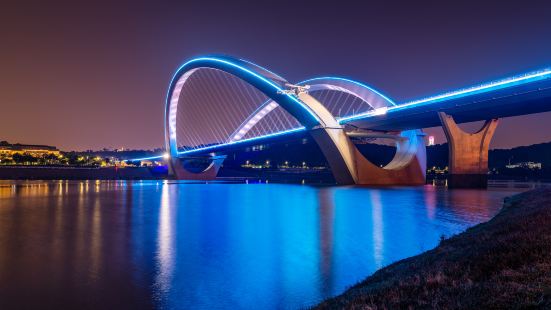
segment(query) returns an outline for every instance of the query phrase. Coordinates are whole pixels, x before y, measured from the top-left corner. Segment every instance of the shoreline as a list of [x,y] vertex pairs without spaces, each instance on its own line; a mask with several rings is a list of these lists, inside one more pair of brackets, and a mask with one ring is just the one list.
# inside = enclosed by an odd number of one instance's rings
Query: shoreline
[[436,248],[412,257],[401,260],[379,270],[338,296],[324,300],[313,309],[432,309],[517,308],[551,309],[551,246],[551,189],[537,189],[506,198],[502,208],[497,215],[487,222],[476,225],[457,235],[441,241]]
[[140,167],[120,168],[112,167],[58,166],[2,166],[0,169],[0,180],[138,180],[143,179],[156,180],[165,178],[166,172],[164,171],[148,167]]

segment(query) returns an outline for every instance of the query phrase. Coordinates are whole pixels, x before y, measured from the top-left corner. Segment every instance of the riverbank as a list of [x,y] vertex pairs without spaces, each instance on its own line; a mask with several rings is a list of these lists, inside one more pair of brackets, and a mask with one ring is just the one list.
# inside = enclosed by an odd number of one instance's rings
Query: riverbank
[[351,309],[491,309],[514,308],[551,309],[551,189],[538,189],[508,198],[499,214],[489,221],[475,226],[460,234],[449,239],[443,240],[437,248],[419,255],[399,261],[376,272],[365,280],[351,288],[341,295],[323,302],[315,308],[320,309],[346,308]]

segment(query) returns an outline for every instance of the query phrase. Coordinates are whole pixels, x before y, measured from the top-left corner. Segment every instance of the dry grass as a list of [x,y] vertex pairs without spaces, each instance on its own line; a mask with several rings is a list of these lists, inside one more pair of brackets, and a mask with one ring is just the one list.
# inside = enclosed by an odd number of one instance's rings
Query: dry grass
[[465,232],[443,241],[437,248],[414,257],[397,262],[375,273],[340,296],[327,300],[316,307],[320,309],[344,308],[349,309],[541,309],[551,309],[551,190],[542,189],[521,194],[506,200],[503,208],[497,216],[488,222],[472,227]]

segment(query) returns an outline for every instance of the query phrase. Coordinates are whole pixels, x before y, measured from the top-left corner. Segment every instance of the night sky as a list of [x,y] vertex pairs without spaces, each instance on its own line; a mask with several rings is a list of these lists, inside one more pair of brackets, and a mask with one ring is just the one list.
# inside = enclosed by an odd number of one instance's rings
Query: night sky
[[[155,148],[164,145],[163,119],[165,94],[172,74],[185,59],[202,54],[229,54],[250,60],[277,72],[292,82],[323,75],[345,76],[365,82],[400,102],[482,82],[551,66],[551,1],[436,1],[432,2],[414,1],[369,3],[365,1],[313,1],[254,1],[246,2],[226,1],[216,4],[212,1],[180,2],[154,1],[8,1],[0,4],[0,141],[55,145],[64,150],[100,149],[104,147]],[[503,119],[491,147],[499,148],[551,141],[551,113]],[[437,133],[437,143],[444,142],[440,128],[429,133]]]

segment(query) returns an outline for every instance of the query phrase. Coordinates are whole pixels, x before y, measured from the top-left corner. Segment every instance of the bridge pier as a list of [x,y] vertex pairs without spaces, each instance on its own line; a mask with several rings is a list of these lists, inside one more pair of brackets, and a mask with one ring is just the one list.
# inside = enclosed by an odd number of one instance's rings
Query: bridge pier
[[423,134],[420,130],[411,130],[400,133],[400,138],[397,143],[396,153],[392,161],[385,167],[379,167],[371,163],[360,153],[343,128],[334,118],[325,107],[310,95],[302,93],[298,97],[324,119],[324,126],[319,126],[311,129],[310,134],[319,146],[328,162],[336,182],[343,185],[352,184],[382,186],[405,185],[423,185],[426,181],[426,155]]
[[449,153],[449,168],[448,187],[453,188],[487,188],[488,164],[488,154],[490,142],[495,132],[498,123],[498,119],[487,120],[481,129],[475,133],[467,133],[460,128],[454,120],[452,116],[440,111],[438,114],[441,121],[444,132],[448,141]]
[[309,132],[319,146],[328,162],[337,183],[343,185],[351,184],[381,186],[410,185],[424,185],[426,181],[426,150],[424,140],[424,134],[419,130],[411,130],[400,133],[401,138],[397,140],[396,154],[391,162],[384,167],[379,167],[364,157],[347,135],[343,129],[335,128],[318,128]]
[[355,147],[348,137],[343,129],[339,128],[318,128],[310,131],[311,136],[319,146],[330,167],[332,173],[337,183],[343,185],[357,184],[358,178],[355,166],[354,154],[353,150]]
[[356,147],[354,147],[356,162],[356,167],[358,175],[358,180],[357,184],[364,185],[385,186],[408,185],[406,186],[424,185],[426,182],[426,150],[424,138],[424,133],[420,130],[409,130],[400,133],[401,139],[397,141],[396,148],[396,153],[392,161],[384,167],[379,167],[373,164],[360,153]]
[[215,180],[219,170],[226,156],[219,156],[199,157],[193,156],[195,157],[179,157],[169,159],[169,171],[177,180],[197,180],[204,181]]

